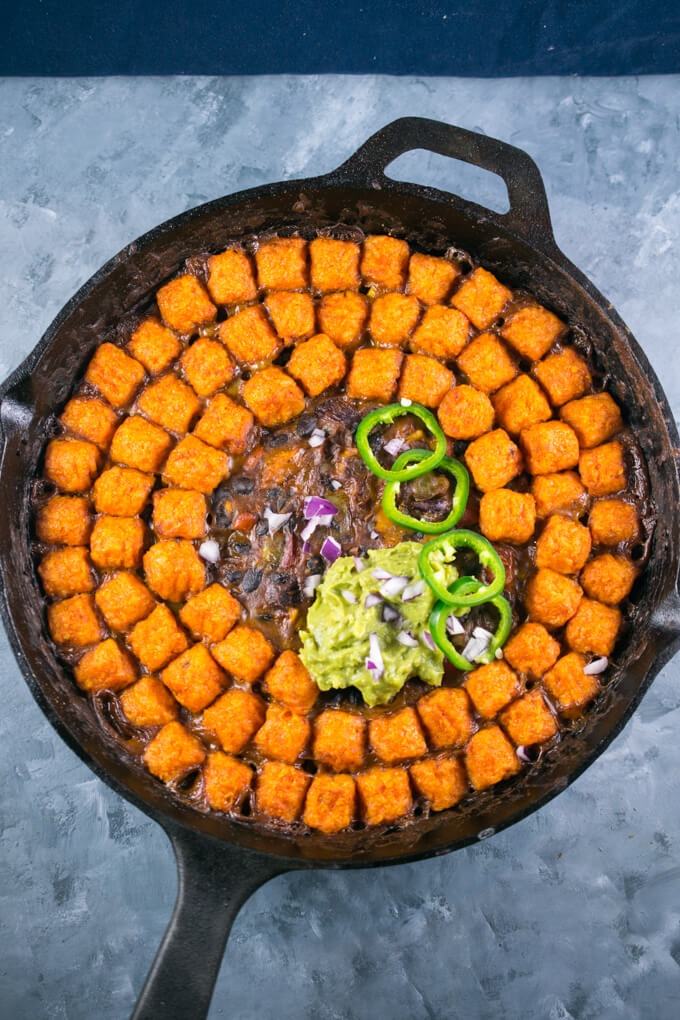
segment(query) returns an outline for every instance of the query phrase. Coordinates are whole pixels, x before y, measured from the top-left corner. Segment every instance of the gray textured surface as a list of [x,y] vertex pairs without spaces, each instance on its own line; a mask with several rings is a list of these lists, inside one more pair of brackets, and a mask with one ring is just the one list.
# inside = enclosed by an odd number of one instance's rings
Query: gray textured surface
[[[495,135],[530,151],[544,174],[558,243],[612,300],[647,351],[679,413],[680,379],[676,318],[680,255],[680,199],[676,193],[680,136],[680,84],[677,78],[601,80],[547,79],[500,81],[353,78],[168,79],[0,82],[0,376],[19,364],[67,298],[112,254],[155,223],[207,199],[261,182],[322,172],[340,163],[372,130],[402,114],[428,115]],[[680,813],[676,794],[680,760],[680,661],[665,668],[624,733],[589,771],[546,809],[498,837],[450,857],[376,872],[294,875],[277,879],[247,902],[233,929],[210,1017],[342,1020],[445,1018],[674,1018],[680,1014]],[[3,1017],[111,1020],[127,1016],[169,917],[175,890],[174,866],[166,839],[157,827],[101,784],[58,739],[30,698],[3,634],[0,638],[1,855],[0,878],[0,1013]],[[409,156],[408,171],[453,189],[470,175],[457,175],[454,165]],[[473,194],[489,201],[498,193],[483,182]]]

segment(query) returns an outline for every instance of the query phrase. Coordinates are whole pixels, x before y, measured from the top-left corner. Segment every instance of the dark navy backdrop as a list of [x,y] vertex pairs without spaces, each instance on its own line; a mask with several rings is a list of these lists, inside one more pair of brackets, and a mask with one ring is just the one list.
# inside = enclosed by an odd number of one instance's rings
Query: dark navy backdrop
[[52,0],[21,0],[5,6],[0,44],[0,75],[224,74],[309,73],[323,72],[487,76],[551,74],[586,74],[595,75],[680,72],[680,3],[676,0],[526,0],[468,0],[464,3],[441,0],[298,0]]

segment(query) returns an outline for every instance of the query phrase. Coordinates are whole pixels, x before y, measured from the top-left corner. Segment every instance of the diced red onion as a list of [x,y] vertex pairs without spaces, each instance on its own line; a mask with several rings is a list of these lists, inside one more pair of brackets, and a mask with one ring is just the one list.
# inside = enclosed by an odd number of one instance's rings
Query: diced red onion
[[304,541],[302,547],[302,549],[303,553],[308,554],[311,550],[311,545],[309,541]]
[[269,526],[269,535],[273,534],[282,528],[292,516],[292,513],[275,513],[267,506],[264,511],[264,517],[267,521]]
[[413,402],[412,400],[408,398],[402,397],[400,401],[401,406],[406,407],[407,407],[411,406]]
[[378,681],[382,677],[384,670],[384,662],[377,634],[372,631],[369,636],[369,655],[365,661],[366,668],[372,673],[374,681]]
[[327,560],[329,563],[333,563],[341,555],[341,547],[335,539],[329,536],[323,542],[320,552],[323,558]]
[[[463,651],[463,657],[471,661],[474,661],[488,650],[492,635],[482,628],[476,628],[473,632],[473,636],[467,643]],[[476,631],[482,632],[477,635]]]
[[319,515],[310,518],[302,530],[300,536],[306,544],[319,526],[327,526],[331,524],[333,516],[334,515],[329,514],[325,515]]
[[393,598],[400,594],[409,583],[409,578],[401,576],[393,576],[383,584],[379,591],[384,598]]
[[379,605],[382,601],[381,597],[375,592],[371,592],[366,595],[364,602],[364,608],[369,609]]
[[400,631],[397,635],[397,642],[407,647],[417,647],[418,643],[417,640],[411,631]]
[[353,559],[355,567],[358,573],[362,572],[366,568],[367,564],[358,556],[354,556]]
[[308,440],[309,446],[313,448],[321,446],[324,442],[326,438],[326,434],[321,430],[315,429],[311,434]]
[[379,539],[379,537],[380,537],[378,532],[374,530],[373,529],[370,533],[370,538],[375,541]]
[[218,562],[220,558],[220,549],[218,544],[215,540],[209,539],[202,543],[198,551],[200,556],[205,560],[214,564]]
[[463,627],[459,619],[455,614],[451,613],[447,618],[446,627],[447,631],[454,636],[462,634],[465,632]]
[[303,586],[303,594],[307,597],[312,597],[316,589],[322,582],[322,574],[316,574],[314,575],[309,575],[305,578]]
[[357,604],[358,602],[357,596],[351,591],[346,589],[340,591],[342,598],[349,604]]
[[585,666],[583,672],[587,675],[598,675],[606,669],[608,665],[608,658],[603,656],[592,661]]
[[389,571],[382,567],[378,567],[373,570],[371,576],[378,580],[388,580],[394,577],[395,575]]
[[402,592],[402,602],[408,602],[414,600],[421,596],[425,590],[425,581],[421,579],[408,585]]
[[433,638],[429,630],[424,630],[420,636],[423,642],[430,650],[435,651],[438,649]]
[[520,743],[519,747],[515,748],[515,753],[521,762],[525,762],[527,765],[531,765],[535,762],[537,762],[540,757],[540,748],[533,749],[524,747],[524,745]]
[[333,517],[338,513],[338,508],[328,500],[318,496],[312,496],[305,501],[304,510],[304,517],[308,519],[328,516]]
[[493,639],[493,634],[486,629],[478,626],[473,628],[473,636],[481,640],[485,640],[489,642]]
[[383,622],[393,623],[401,619],[401,614],[392,606],[387,603],[383,603],[383,606],[381,616]]
[[396,456],[405,448],[406,444],[402,439],[396,437],[384,444],[384,450],[392,456]]
[[319,519],[317,518],[312,519],[305,525],[300,534],[303,541],[308,542],[311,537],[316,529],[319,525]]
[[333,478],[330,482],[330,484],[331,488],[336,491],[342,487],[342,483],[338,480]]

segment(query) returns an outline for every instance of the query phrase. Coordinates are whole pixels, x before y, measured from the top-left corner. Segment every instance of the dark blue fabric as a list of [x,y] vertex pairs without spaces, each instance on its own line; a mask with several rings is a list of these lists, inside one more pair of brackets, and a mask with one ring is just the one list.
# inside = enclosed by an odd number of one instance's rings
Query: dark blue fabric
[[671,0],[527,0],[448,2],[444,0],[319,0],[315,3],[261,0],[73,0],[15,0],[4,7],[0,45],[0,75],[219,74],[318,73],[322,72],[486,76],[564,74],[601,75],[680,72],[680,3]]

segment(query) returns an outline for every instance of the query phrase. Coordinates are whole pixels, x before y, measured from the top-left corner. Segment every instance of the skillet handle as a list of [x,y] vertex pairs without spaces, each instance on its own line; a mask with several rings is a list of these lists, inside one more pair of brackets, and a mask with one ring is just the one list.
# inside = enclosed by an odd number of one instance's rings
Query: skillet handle
[[[417,117],[404,117],[390,123],[370,137],[351,157],[329,176],[337,183],[356,184],[381,188],[390,182],[383,171],[398,156],[415,149],[424,149],[469,163],[496,174],[502,178],[507,187],[510,209],[506,214],[493,214],[510,230],[518,234],[534,246],[548,251],[556,249],[544,184],[538,167],[527,153],[505,142],[443,122]],[[457,197],[457,201],[479,213],[488,211],[473,203]]]
[[215,984],[231,927],[241,906],[256,889],[275,876],[294,868],[253,852],[230,846],[188,830],[172,828],[168,833],[175,853],[178,872],[178,889],[175,908],[130,1020],[203,1020],[207,1017]]

